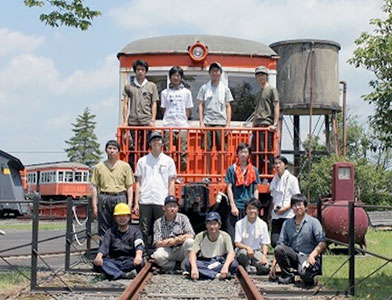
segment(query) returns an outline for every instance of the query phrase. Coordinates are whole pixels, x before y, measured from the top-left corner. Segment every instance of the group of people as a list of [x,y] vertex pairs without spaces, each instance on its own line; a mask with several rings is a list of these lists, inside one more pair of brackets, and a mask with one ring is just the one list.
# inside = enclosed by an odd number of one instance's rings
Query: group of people
[[[143,143],[147,143],[151,152],[137,161],[134,175],[129,164],[117,159],[121,147],[116,140],[109,140],[105,147],[107,160],[98,164],[93,170],[91,181],[93,188],[92,199],[93,211],[99,222],[100,247],[94,262],[95,267],[109,278],[133,278],[144,263],[144,256],[153,257],[155,264],[165,272],[171,272],[176,269],[188,272],[192,279],[207,278],[227,278],[235,273],[239,262],[249,273],[253,270],[259,274],[268,274],[275,279],[277,264],[281,270],[280,283],[291,283],[294,279],[293,269],[298,269],[298,273],[306,284],[311,284],[315,275],[320,271],[319,257],[326,246],[324,233],[319,222],[306,214],[306,198],[300,194],[297,179],[287,171],[287,159],[279,156],[267,164],[275,167],[277,173],[270,184],[272,202],[270,214],[272,218],[271,238],[266,223],[258,216],[261,208],[257,186],[260,182],[259,170],[252,165],[251,156],[256,141],[264,143],[264,132],[252,140],[252,145],[242,143],[237,146],[237,160],[228,168],[225,179],[230,209],[227,225],[227,232],[221,230],[222,223],[226,222],[216,211],[208,212],[205,220],[206,230],[196,235],[187,216],[179,212],[179,201],[174,196],[176,169],[173,159],[161,151],[169,138],[159,132],[150,132]],[[139,126],[155,126],[158,95],[156,85],[146,79],[148,64],[144,61],[138,60],[132,65],[136,75],[133,81],[125,86],[122,107],[123,124]],[[216,61],[209,66],[210,81],[202,86],[197,96],[198,102],[200,127],[230,126],[232,96],[230,90],[221,82],[222,66]],[[191,92],[182,85],[183,71],[180,67],[174,67],[169,70],[170,84],[161,94],[161,105],[164,110],[163,125],[169,127],[187,127],[190,110],[193,106]],[[254,127],[268,127],[268,140],[277,128],[279,115],[279,102],[276,90],[268,84],[268,69],[259,66],[254,72],[261,89],[256,95]],[[220,135],[207,134],[208,149],[213,143],[220,145]],[[132,213],[139,215],[139,226],[129,224]],[[270,243],[274,249],[275,258],[271,262],[267,259]],[[185,142],[178,146],[185,152],[186,135],[179,139]],[[185,170],[186,160],[181,159],[181,169]],[[181,132],[175,132],[174,139],[178,137]],[[213,142],[213,135],[217,140]]]

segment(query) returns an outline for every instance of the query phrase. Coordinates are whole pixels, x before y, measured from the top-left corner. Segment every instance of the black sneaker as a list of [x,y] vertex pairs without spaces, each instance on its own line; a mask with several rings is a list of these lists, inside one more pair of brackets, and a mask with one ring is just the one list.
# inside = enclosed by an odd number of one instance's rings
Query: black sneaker
[[310,289],[314,287],[315,286],[315,282],[314,279],[312,279],[308,281],[304,281],[303,284],[304,289]]
[[295,282],[294,277],[295,276],[288,276],[286,277],[279,277],[278,279],[278,283],[281,284],[293,284]]

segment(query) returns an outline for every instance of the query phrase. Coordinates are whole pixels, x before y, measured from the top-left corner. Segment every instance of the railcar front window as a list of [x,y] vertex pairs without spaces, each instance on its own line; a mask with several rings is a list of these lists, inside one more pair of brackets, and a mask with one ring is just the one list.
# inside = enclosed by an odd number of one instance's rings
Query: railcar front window
[[255,99],[255,96],[259,89],[259,86],[254,76],[250,76],[248,75],[244,76],[234,75],[229,74],[229,87],[233,96],[234,100],[232,103],[232,121],[243,121],[247,120],[250,115],[254,112],[255,107],[254,103]]

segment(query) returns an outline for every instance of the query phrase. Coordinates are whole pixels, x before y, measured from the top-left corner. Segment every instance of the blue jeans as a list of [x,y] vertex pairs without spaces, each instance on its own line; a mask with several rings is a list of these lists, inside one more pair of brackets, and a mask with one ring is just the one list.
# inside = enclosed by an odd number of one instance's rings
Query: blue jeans
[[118,259],[110,258],[103,258],[103,264],[100,268],[94,265],[94,269],[98,272],[102,272],[103,273],[109,277],[109,279],[117,279],[121,277],[124,273],[131,271],[135,268],[138,272],[143,266],[144,264],[143,260],[141,265],[137,266],[135,266],[133,262],[135,258],[131,257],[126,257]]
[[[225,262],[225,258],[221,256],[216,257],[207,259],[200,259],[200,258],[196,261],[198,269],[200,276],[200,278],[210,279],[214,279],[218,273],[220,273],[221,270]],[[235,274],[237,273],[238,263],[235,259],[230,265],[229,270],[230,273]],[[188,272],[191,272],[191,267],[189,261],[185,262],[185,267]],[[213,268],[208,268],[209,265],[213,264],[216,263],[216,266]]]

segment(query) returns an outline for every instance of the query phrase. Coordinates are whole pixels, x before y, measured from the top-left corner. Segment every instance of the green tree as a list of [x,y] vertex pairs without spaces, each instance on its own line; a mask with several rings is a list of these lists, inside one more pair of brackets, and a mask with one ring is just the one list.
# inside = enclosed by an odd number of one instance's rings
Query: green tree
[[[353,115],[349,115],[346,122],[347,136],[347,158],[330,155],[324,156],[318,155],[314,155],[312,161],[312,167],[310,177],[307,170],[308,164],[308,160],[306,156],[301,161],[302,165],[299,177],[301,188],[306,194],[309,189],[310,194],[310,198],[312,202],[330,195],[332,183],[332,166],[335,162],[350,161],[354,163],[355,167],[355,190],[357,198],[367,204],[392,204],[392,187],[390,183],[392,179],[392,171],[390,168],[390,157],[392,157],[392,149],[385,146],[385,142],[379,139],[377,133],[373,130],[366,128],[356,120],[357,116]],[[312,149],[321,151],[325,150],[325,146],[320,144],[317,136],[312,139]],[[339,142],[340,149],[342,149],[342,133],[339,132]],[[339,131],[341,131],[342,120],[339,115],[338,122]],[[309,140],[303,142],[304,149],[308,149]]]
[[371,124],[378,133],[378,138],[385,142],[385,146],[392,147],[392,55],[392,0],[385,0],[381,10],[387,14],[385,19],[374,18],[370,20],[370,24],[375,26],[373,33],[363,32],[358,39],[355,40],[355,44],[358,46],[353,53],[353,57],[347,61],[356,67],[363,67],[374,73],[375,79],[368,81],[373,91],[367,95],[363,95],[363,99],[368,102],[374,104],[375,108],[375,113],[370,118]]
[[68,26],[77,28],[83,31],[88,29],[91,25],[91,20],[96,17],[101,15],[101,12],[92,10],[88,7],[84,5],[84,0],[24,0],[24,4],[29,7],[40,7],[49,6],[51,11],[48,13],[42,13],[39,19],[47,25],[54,27],[58,27],[62,25]]
[[70,146],[65,150],[70,161],[83,163],[91,167],[98,163],[102,154],[99,143],[97,141],[97,137],[94,132],[96,123],[93,119],[97,116],[89,112],[91,111],[86,107],[82,115],[78,115],[76,119],[76,123],[72,123],[74,135],[70,139],[64,142]]

